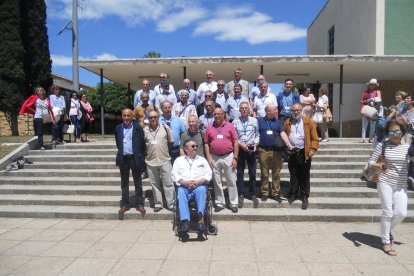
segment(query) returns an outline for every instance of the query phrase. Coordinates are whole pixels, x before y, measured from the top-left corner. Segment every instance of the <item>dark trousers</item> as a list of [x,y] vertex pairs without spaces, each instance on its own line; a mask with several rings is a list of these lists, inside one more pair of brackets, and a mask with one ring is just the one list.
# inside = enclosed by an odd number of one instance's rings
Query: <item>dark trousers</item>
[[414,177],[414,163],[411,161],[410,160],[408,167],[408,177]]
[[64,121],[64,117],[63,113],[59,120],[56,124],[52,124],[52,140],[55,141],[63,141],[63,131]]
[[310,192],[310,178],[311,158],[305,162],[304,149],[302,149],[296,154],[289,157],[288,166],[289,171],[290,175],[290,181],[291,189],[288,197],[294,197],[304,199],[308,199]]
[[179,146],[177,147],[172,147],[169,151],[169,152],[171,159],[171,164],[173,165],[175,161],[180,155],[180,148]]
[[[237,163],[237,187],[239,195],[252,195],[257,196],[256,177],[256,151],[252,151],[246,152],[240,148]],[[247,163],[249,178],[249,192],[245,192],[244,181],[244,171],[246,163]]]
[[137,205],[144,205],[144,202],[142,186],[142,182],[140,170],[136,165],[133,159],[132,155],[124,158],[122,165],[119,166],[121,178],[122,206],[129,207],[130,202],[129,201],[129,173],[131,169],[134,182],[136,199],[137,201]]
[[42,147],[44,145],[43,134],[43,122],[42,118],[36,118],[34,119],[35,133],[38,137],[39,147]]
[[80,120],[78,120],[77,115],[72,115],[71,114],[70,119],[72,123],[75,127],[75,138],[78,139],[80,138],[81,131]]

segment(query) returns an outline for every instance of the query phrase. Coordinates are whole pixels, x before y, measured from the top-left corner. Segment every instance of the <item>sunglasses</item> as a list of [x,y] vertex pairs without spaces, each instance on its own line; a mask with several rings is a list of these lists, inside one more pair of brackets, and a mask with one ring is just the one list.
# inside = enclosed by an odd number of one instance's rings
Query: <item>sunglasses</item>
[[394,131],[390,131],[388,132],[388,136],[393,136],[402,134],[402,131],[401,130],[398,130]]
[[197,148],[198,148],[198,145],[194,144],[195,145],[191,145],[191,147],[192,149]]
[[211,95],[205,95],[205,98],[210,98],[214,96]]

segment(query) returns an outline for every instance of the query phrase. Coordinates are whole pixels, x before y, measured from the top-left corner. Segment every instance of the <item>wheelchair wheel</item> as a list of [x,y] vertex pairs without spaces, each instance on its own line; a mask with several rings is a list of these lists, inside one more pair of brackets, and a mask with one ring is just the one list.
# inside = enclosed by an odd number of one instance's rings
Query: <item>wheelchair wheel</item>
[[216,235],[218,231],[218,228],[216,224],[212,223],[208,225],[207,233],[210,235]]

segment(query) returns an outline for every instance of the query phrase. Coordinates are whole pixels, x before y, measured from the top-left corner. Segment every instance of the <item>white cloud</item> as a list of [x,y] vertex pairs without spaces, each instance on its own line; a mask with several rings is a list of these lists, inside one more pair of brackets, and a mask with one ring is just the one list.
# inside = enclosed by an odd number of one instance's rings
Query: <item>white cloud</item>
[[103,53],[99,55],[97,55],[94,57],[98,60],[108,60],[119,59],[116,56],[108,53]]
[[72,66],[72,58],[71,56],[55,55],[51,55],[52,63],[54,67],[61,67],[68,66]]
[[238,9],[224,8],[217,16],[202,22],[197,26],[194,32],[194,35],[215,35],[215,38],[220,41],[239,41],[244,40],[253,45],[269,42],[280,41],[289,41],[306,37],[306,29],[297,27],[288,23],[273,23],[271,17],[262,13],[254,11],[245,7]]
[[206,10],[199,8],[195,7],[191,9],[185,9],[182,11],[178,13],[172,14],[167,17],[160,20],[157,24],[157,30],[161,32],[173,32],[180,28],[185,27],[189,25],[195,21],[200,19],[206,16]]
[[[125,22],[127,26],[134,27],[150,22],[154,23],[158,32],[173,32],[184,27],[190,26],[194,28],[193,35],[214,36],[217,41],[245,41],[250,44],[254,45],[268,42],[289,41],[306,37],[306,30],[289,23],[278,23],[271,17],[263,13],[255,11],[251,6],[231,7],[210,5],[219,1],[179,0],[172,1],[168,0],[80,0],[79,18],[85,20],[98,20],[107,17],[114,16],[119,18]],[[72,7],[72,0],[46,0],[48,8],[48,17],[71,19]]]
[[[59,67],[72,66],[72,56],[56,55],[51,54],[51,56],[53,67]],[[103,53],[99,55],[95,55],[93,58],[89,57],[78,57],[79,60],[109,60],[118,59],[116,56],[108,53]]]

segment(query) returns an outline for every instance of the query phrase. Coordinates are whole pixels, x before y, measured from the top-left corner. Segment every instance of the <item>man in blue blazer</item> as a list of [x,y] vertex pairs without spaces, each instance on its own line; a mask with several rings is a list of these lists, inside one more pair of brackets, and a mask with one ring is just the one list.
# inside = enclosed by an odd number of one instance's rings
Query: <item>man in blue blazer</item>
[[120,170],[121,179],[122,203],[119,212],[119,219],[123,221],[124,213],[130,209],[129,196],[129,173],[131,169],[134,180],[135,192],[137,200],[136,205],[136,209],[144,216],[146,212],[144,206],[144,202],[142,186],[141,172],[144,167],[144,156],[146,148],[145,143],[143,130],[133,119],[133,111],[126,107],[122,112],[122,117],[123,123],[116,126],[115,131],[115,138],[118,151],[116,158],[116,164]]

